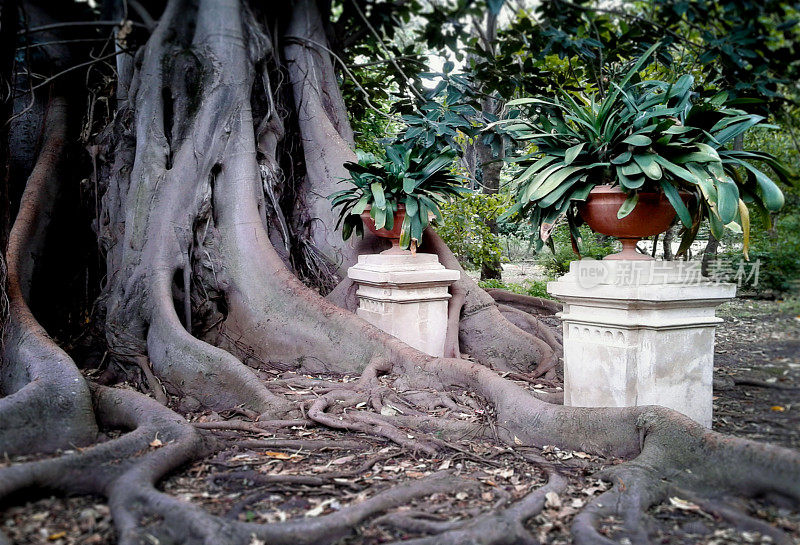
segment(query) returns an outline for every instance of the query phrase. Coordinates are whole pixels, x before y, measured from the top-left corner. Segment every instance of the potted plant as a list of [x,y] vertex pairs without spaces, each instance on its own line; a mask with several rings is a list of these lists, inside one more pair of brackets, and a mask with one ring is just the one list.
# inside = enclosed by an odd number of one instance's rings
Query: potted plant
[[704,97],[694,91],[694,78],[686,73],[672,82],[639,79],[639,71],[658,45],[651,47],[618,82],[612,83],[605,95],[561,92],[554,98],[523,98],[508,103],[526,110],[519,117],[496,122],[515,140],[526,143],[532,152],[516,160],[522,170],[513,179],[516,201],[503,217],[528,218],[536,228],[535,247],[537,251],[546,243],[553,245],[549,235],[559,219],[566,218],[576,247],[579,225],[584,221],[595,231],[622,239],[624,250],[605,259],[651,259],[635,251],[637,240],[667,230],[676,214],[683,226],[680,253],[687,249],[696,236],[703,220],[707,218],[712,234],[719,239],[725,228],[743,232],[745,257],[749,242],[749,205],[769,212],[780,209],[784,200],[781,190],[758,164],[767,165],[784,182],[791,173],[770,154],[730,149],[734,140],[765,119],[727,105],[727,93]]
[[337,229],[342,225],[342,236],[345,241],[355,232],[363,236],[363,225],[376,235],[390,240],[394,246],[386,252],[396,253],[408,249],[414,252],[422,240],[424,231],[431,222],[441,218],[440,205],[467,190],[450,170],[457,156],[450,147],[439,150],[435,148],[422,149],[410,145],[393,144],[384,146],[385,158],[369,153],[358,152],[358,162],[349,162],[344,165],[351,177],[342,181],[350,186],[331,195],[332,207],[340,209]]

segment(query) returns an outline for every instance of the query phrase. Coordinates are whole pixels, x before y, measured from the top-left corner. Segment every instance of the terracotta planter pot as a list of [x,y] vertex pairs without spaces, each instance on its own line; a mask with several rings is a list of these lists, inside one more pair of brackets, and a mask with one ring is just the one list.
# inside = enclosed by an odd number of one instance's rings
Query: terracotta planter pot
[[371,207],[368,207],[360,214],[363,224],[367,230],[379,237],[389,240],[392,244],[391,248],[382,252],[382,254],[391,253],[406,253],[410,251],[402,250],[399,245],[399,241],[403,223],[406,213],[404,204],[398,204],[398,208],[394,215],[394,222],[393,227],[390,231],[384,228],[376,229],[374,220],[370,215]]
[[[627,198],[627,194],[618,187],[607,185],[598,185],[591,191],[586,201],[579,208],[580,215],[593,231],[618,238],[624,247],[622,251],[603,258],[609,260],[652,260],[653,258],[637,251],[636,245],[640,239],[662,233],[668,229],[677,214],[663,192],[640,192],[638,203],[630,214],[621,220],[616,217],[620,207]],[[690,192],[681,191],[680,195],[684,202],[688,202],[692,197]]]

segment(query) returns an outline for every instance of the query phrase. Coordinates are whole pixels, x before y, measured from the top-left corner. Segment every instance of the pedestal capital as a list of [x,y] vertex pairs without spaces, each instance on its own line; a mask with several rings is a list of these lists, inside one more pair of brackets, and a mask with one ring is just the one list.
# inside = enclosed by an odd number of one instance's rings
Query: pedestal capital
[[438,258],[435,254],[418,253],[414,255],[410,254],[369,254],[359,256],[358,263],[348,269],[348,277],[360,284],[401,288],[405,289],[444,286],[448,286],[460,278],[459,271],[447,269],[439,263]]

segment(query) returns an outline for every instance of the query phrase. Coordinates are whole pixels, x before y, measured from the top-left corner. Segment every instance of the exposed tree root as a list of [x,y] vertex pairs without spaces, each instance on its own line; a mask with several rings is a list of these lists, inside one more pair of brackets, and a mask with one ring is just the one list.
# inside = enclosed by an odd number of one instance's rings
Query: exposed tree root
[[[8,251],[11,322],[0,383],[8,397],[0,398],[0,451],[32,454],[100,440],[94,418],[112,439],[58,456],[0,467],[0,498],[30,488],[107,496],[121,545],[150,542],[199,544],[332,543],[356,531],[356,526],[384,513],[379,523],[424,535],[411,543],[535,543],[526,524],[565,484],[565,479],[543,460],[528,459],[548,474],[548,482],[514,502],[506,492],[490,512],[476,512],[461,520],[433,520],[416,510],[395,511],[429,495],[478,490],[479,483],[444,470],[385,489],[363,489],[364,498],[331,514],[260,525],[215,515],[155,488],[159,480],[178,466],[226,448],[360,449],[358,442],[263,437],[283,428],[315,426],[366,434],[433,457],[452,451],[461,459],[497,465],[463,445],[471,439],[492,440],[514,449],[552,445],[626,460],[599,474],[614,485],[575,518],[573,530],[577,543],[608,543],[600,528],[604,516],[620,517],[630,542],[648,542],[652,524],[647,509],[678,493],[735,525],[771,535],[777,541],[786,537],[712,496],[765,497],[800,503],[800,455],[794,451],[715,434],[675,412],[657,407],[588,409],[547,403],[496,371],[531,381],[555,368],[561,340],[537,319],[560,310],[548,301],[495,291],[490,296],[465,274],[453,287],[447,342],[447,355],[468,355],[474,360],[428,357],[368,324],[345,308],[351,289],[344,282],[327,300],[301,282],[286,265],[332,262],[341,277],[360,251],[380,243],[368,238],[356,245],[345,245],[331,228],[334,218],[326,200],[351,153],[352,138],[331,65],[317,3],[307,0],[292,3],[288,29],[273,36],[238,0],[171,0],[138,60],[118,112],[99,222],[109,277],[103,299],[106,339],[116,364],[143,370],[154,393],[163,385],[170,397],[158,396],[183,412],[210,409],[248,419],[191,423],[156,400],[124,388],[88,387],[68,356],[49,339],[26,305],[34,254],[40,251],[55,186],[64,105],[54,99],[46,144],[27,187]],[[293,92],[307,172],[291,219],[283,216],[279,170],[275,147],[283,137],[283,121],[266,65],[283,61]],[[337,481],[369,470],[380,458],[372,457],[349,470],[311,475],[275,474],[236,467],[234,475],[211,477],[216,482],[255,483],[258,487],[351,485]],[[458,262],[433,231],[425,243],[447,268],[460,270]],[[245,365],[328,375],[324,380],[287,374],[270,382]],[[272,104],[265,109],[256,92],[267,93]]]
[[401,543],[416,545],[460,545],[466,543],[478,545],[535,545],[539,543],[530,533],[523,523],[543,510],[548,495],[560,493],[566,486],[566,481],[552,467],[548,467],[548,480],[547,484],[532,491],[520,500],[509,505],[503,499],[492,511],[464,521],[433,522],[420,517],[402,513],[389,515],[380,518],[378,522],[395,526],[411,532],[433,534],[428,537],[406,540]]
[[49,102],[42,150],[22,196],[20,208],[10,235],[7,254],[8,270],[9,321],[4,332],[2,361],[0,365],[0,392],[7,397],[0,398],[0,453],[15,454],[29,452],[47,452],[91,442],[97,434],[85,381],[69,356],[56,345],[34,318],[28,306],[35,261],[44,250],[46,231],[59,188],[59,169],[62,165],[67,127],[67,103],[62,97],[55,97]]
[[512,307],[527,313],[539,316],[551,316],[563,310],[561,303],[541,298],[518,294],[501,289],[492,288],[485,290],[497,303]]
[[549,345],[555,353],[559,353],[563,350],[562,343],[562,336],[530,314],[507,305],[500,304],[498,307],[501,313],[507,320],[521,329],[541,339]]

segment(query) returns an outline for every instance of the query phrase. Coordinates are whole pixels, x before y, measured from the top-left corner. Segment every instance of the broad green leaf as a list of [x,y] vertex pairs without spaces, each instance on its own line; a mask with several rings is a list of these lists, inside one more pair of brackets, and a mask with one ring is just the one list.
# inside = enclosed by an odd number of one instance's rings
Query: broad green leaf
[[616,156],[616,157],[611,160],[611,164],[620,165],[627,163],[631,160],[632,155],[630,151],[626,151]]
[[570,196],[570,200],[579,201],[585,201],[591,191],[597,184],[591,182],[586,185],[578,188],[573,191]]
[[419,210],[419,204],[417,199],[411,196],[407,196],[405,199],[406,213],[407,216],[413,216],[418,214]]
[[416,240],[418,245],[421,243],[423,234],[423,229],[419,216],[411,216],[411,238]]
[[655,160],[661,167],[680,179],[699,186],[701,183],[697,176],[688,170],[673,163],[661,156],[656,155]]
[[629,189],[631,190],[641,188],[645,181],[644,175],[640,173],[638,174],[629,176],[623,173],[621,168],[617,167],[617,175],[620,185],[625,189]]
[[731,222],[735,219],[738,208],[738,203],[740,198],[737,185],[732,180],[728,179],[721,179],[719,178],[715,180],[715,186],[717,190],[717,206],[719,217],[723,224],[727,224]]
[[679,125],[675,124],[677,125],[673,125],[664,131],[665,134],[678,135],[686,133],[691,131],[693,127],[688,127],[683,125]]
[[768,176],[748,162],[737,160],[738,164],[744,167],[753,174],[760,190],[760,195],[765,207],[772,212],[778,211],[783,207],[785,200],[783,193],[778,187]]
[[633,154],[633,159],[637,165],[641,168],[642,172],[651,179],[656,180],[660,179],[662,176],[662,169],[656,161],[656,154]]
[[520,186],[521,191],[520,193],[519,200],[524,203],[532,200],[532,195],[551,174],[565,167],[562,161],[558,163],[550,166],[534,176],[532,180],[526,185]]
[[720,221],[716,207],[717,206],[712,206],[710,212],[708,216],[709,220],[709,227],[711,232],[713,236],[719,240],[724,234],[724,224]]
[[408,249],[410,245],[411,235],[411,216],[407,214],[404,218],[401,228],[401,232],[399,242],[400,247],[403,249]]
[[701,142],[697,142],[696,145],[700,152],[704,153],[712,157],[717,161],[722,161],[716,149],[708,145]]
[[762,116],[754,115],[749,115],[747,119],[728,126],[725,128],[714,134],[715,139],[722,145],[742,134],[760,122],[764,119]]
[[692,223],[691,216],[676,187],[670,183],[662,179],[659,183],[663,190],[665,195],[672,205],[684,226],[691,229]]
[[630,136],[623,140],[623,143],[639,147],[652,145],[652,139],[644,135],[640,134],[635,134]]
[[386,204],[386,201],[383,187],[380,182],[375,182],[371,184],[371,191],[374,199],[375,207],[380,208],[384,208]]
[[633,176],[637,176],[644,173],[643,171],[636,161],[632,161],[620,167],[617,167],[618,172],[620,172],[626,176],[630,177]]
[[681,155],[674,158],[674,162],[679,164],[696,163],[711,163],[720,161],[718,155],[713,155],[703,152],[693,152]]
[[403,167],[405,162],[404,157],[406,149],[404,145],[392,145],[385,148],[387,157],[396,165],[401,168]]
[[531,195],[530,200],[535,201],[545,196],[555,189],[565,180],[575,173],[586,168],[582,166],[565,166],[562,168],[554,172],[541,183]]
[[373,206],[371,210],[371,216],[374,220],[376,229],[380,229],[385,227],[386,221],[386,209]]
[[542,208],[546,208],[552,206],[562,197],[575,185],[580,182],[585,181],[586,176],[577,175],[571,179],[562,183],[539,201],[536,205]]
[[354,207],[352,211],[353,214],[360,215],[366,208],[369,203],[370,195],[364,194],[359,200]]
[[685,167],[697,178],[699,187],[700,187],[704,197],[708,202],[716,204],[717,200],[717,192],[712,178],[709,173],[696,164],[688,163]]
[[617,218],[620,219],[624,218],[632,212],[638,202],[639,198],[639,193],[635,191],[630,193],[626,199],[620,207],[617,213]]
[[514,181],[519,184],[523,183],[525,181],[535,174],[540,170],[558,159],[558,157],[551,156],[547,156],[538,160],[534,163],[525,169]]
[[671,88],[667,94],[668,97],[673,97],[677,96],[682,95],[691,89],[694,83],[694,77],[689,74],[683,74],[678,80]]
[[767,153],[761,152],[745,151],[725,150],[722,152],[727,157],[740,159],[744,161],[749,159],[762,161],[772,168],[782,181],[787,181],[794,178],[795,185],[800,188],[800,177],[797,177],[795,173],[772,155]]
[[564,164],[566,165],[570,165],[580,153],[584,147],[585,143],[581,143],[571,147],[566,151],[565,155]]
[[385,219],[384,228],[388,230],[392,230],[394,226],[394,211],[392,207],[388,207],[385,214]]
[[416,183],[416,187],[418,187],[425,181],[433,175],[443,169],[444,167],[452,164],[454,160],[453,154],[442,154],[432,160],[423,167],[421,174]]

